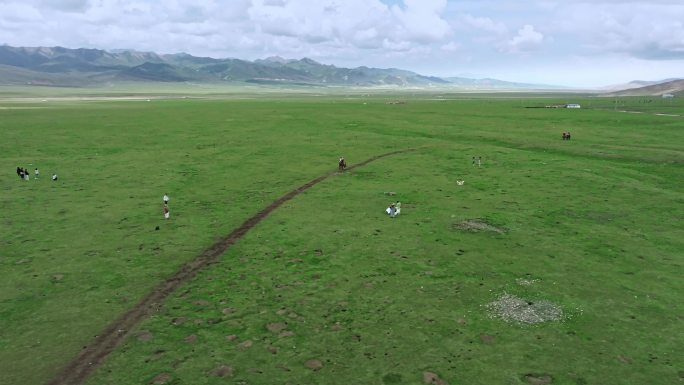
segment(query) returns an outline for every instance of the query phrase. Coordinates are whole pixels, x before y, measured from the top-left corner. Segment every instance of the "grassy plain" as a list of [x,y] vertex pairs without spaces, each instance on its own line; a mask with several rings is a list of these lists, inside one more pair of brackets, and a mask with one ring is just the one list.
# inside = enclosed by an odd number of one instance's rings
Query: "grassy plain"
[[[422,384],[424,371],[435,373],[450,384],[526,384],[550,376],[555,384],[674,384],[684,377],[682,274],[684,198],[684,118],[653,115],[684,110],[682,102],[622,98],[618,109],[613,100],[563,95],[457,95],[433,93],[305,95],[298,92],[285,95],[241,95],[235,98],[123,100],[0,101],[1,229],[0,258],[0,384],[44,384],[115,317],[131,307],[157,283],[279,196],[334,168],[341,154],[352,164],[391,150],[416,149],[328,179],[276,210],[214,264],[172,296],[155,316],[149,317],[91,379],[88,384],[146,384],[166,373],[169,384],[247,383],[252,384]],[[505,293],[560,304],[566,319],[534,326],[506,323],[490,316],[485,306]],[[467,232],[455,228],[467,219],[480,219],[506,232]],[[16,166],[41,169],[40,179],[21,182],[14,172]],[[524,108],[575,101],[592,108],[579,110]],[[391,200],[401,200],[403,213],[392,220],[382,212]],[[162,220],[161,195],[170,194],[171,220]],[[214,375],[220,366],[231,367],[229,379]],[[318,359],[323,367],[313,371],[304,363]],[[483,156],[482,168],[471,165],[471,156]],[[574,140],[560,141],[560,132],[570,130]],[[643,114],[620,113],[619,109],[641,109]],[[53,171],[61,177],[56,183],[48,179]]]

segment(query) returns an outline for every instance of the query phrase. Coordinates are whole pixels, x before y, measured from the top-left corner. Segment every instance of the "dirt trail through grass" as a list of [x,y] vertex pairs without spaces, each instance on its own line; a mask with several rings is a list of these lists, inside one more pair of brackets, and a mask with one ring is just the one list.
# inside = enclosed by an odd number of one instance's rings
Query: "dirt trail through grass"
[[[47,385],[72,385],[84,383],[88,376],[97,369],[118,345],[125,340],[138,323],[148,315],[160,308],[164,300],[184,283],[190,280],[202,269],[218,260],[218,257],[241,238],[252,228],[273,211],[287,201],[336,173],[332,172],[314,179],[281,197],[247,220],[239,227],[224,237],[193,259],[185,264],[173,275],[158,285],[135,306],[110,324],[88,345],[59,373],[50,381]],[[382,154],[371,158],[347,168],[348,171],[365,165],[378,159],[406,152],[413,151],[413,149],[405,149]]]

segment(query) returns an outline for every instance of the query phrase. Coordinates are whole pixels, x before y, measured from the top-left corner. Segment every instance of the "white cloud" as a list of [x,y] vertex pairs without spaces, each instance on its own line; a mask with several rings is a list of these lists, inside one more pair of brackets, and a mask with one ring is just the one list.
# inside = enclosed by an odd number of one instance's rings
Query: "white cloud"
[[589,48],[591,53],[612,52],[622,53],[633,57],[657,60],[668,59],[684,59],[684,5],[680,2],[657,1],[647,4],[632,3],[626,4],[602,4],[592,5],[584,3],[569,6],[563,10],[566,19],[559,24],[563,30],[572,33],[583,41],[585,48]]
[[294,0],[276,3],[265,0],[254,0],[249,8],[248,13],[251,21],[256,24],[261,32],[272,35],[294,37],[315,44],[334,41],[339,44],[347,44],[365,49],[369,48],[392,47],[398,44],[411,43],[415,45],[428,44],[442,40],[450,34],[450,25],[440,16],[446,5],[446,0],[431,0],[420,2],[413,0],[405,0],[404,7],[396,6],[389,7],[378,0],[315,1],[309,0]]
[[508,29],[504,23],[496,21],[490,18],[486,17],[478,17],[468,14],[464,14],[458,19],[462,24],[472,29],[498,35],[500,35],[508,33]]
[[544,35],[541,33],[535,30],[533,26],[528,24],[519,29],[514,37],[503,44],[500,48],[502,52],[517,53],[527,53],[539,49],[544,40]]
[[400,31],[400,35],[406,40],[414,41],[420,43],[430,43],[443,41],[451,34],[451,28],[448,22],[443,19],[440,15],[444,10],[448,1],[444,0],[404,0],[405,8],[397,6],[392,6],[392,13],[400,23],[398,26]]
[[461,49],[461,45],[459,43],[455,42],[448,42],[450,43],[444,44],[439,48],[444,51],[448,51],[453,52],[457,51]]

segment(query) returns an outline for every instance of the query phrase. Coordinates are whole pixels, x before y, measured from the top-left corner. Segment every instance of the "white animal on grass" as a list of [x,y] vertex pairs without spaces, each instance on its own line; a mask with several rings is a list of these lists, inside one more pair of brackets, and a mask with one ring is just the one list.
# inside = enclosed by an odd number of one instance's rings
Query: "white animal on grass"
[[466,181],[462,180],[457,180],[456,183],[457,181],[457,185],[461,186],[465,184],[463,183]]

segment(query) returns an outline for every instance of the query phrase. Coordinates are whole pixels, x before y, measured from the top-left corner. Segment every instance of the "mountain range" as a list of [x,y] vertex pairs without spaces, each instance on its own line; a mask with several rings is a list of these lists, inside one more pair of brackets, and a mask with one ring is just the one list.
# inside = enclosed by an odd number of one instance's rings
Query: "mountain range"
[[231,58],[221,59],[206,57],[198,57],[183,53],[175,54],[161,54],[128,50],[71,49],[60,47],[14,47],[2,45],[0,49],[0,85],[34,85],[75,87],[122,82],[184,82],[207,83],[242,83],[280,85],[323,86],[375,86],[420,87],[432,86],[480,89],[554,89],[559,87],[508,82],[494,79],[444,78],[423,75],[400,69],[385,69],[365,67],[345,68],[320,63],[308,58],[296,60],[273,57],[251,61]]

